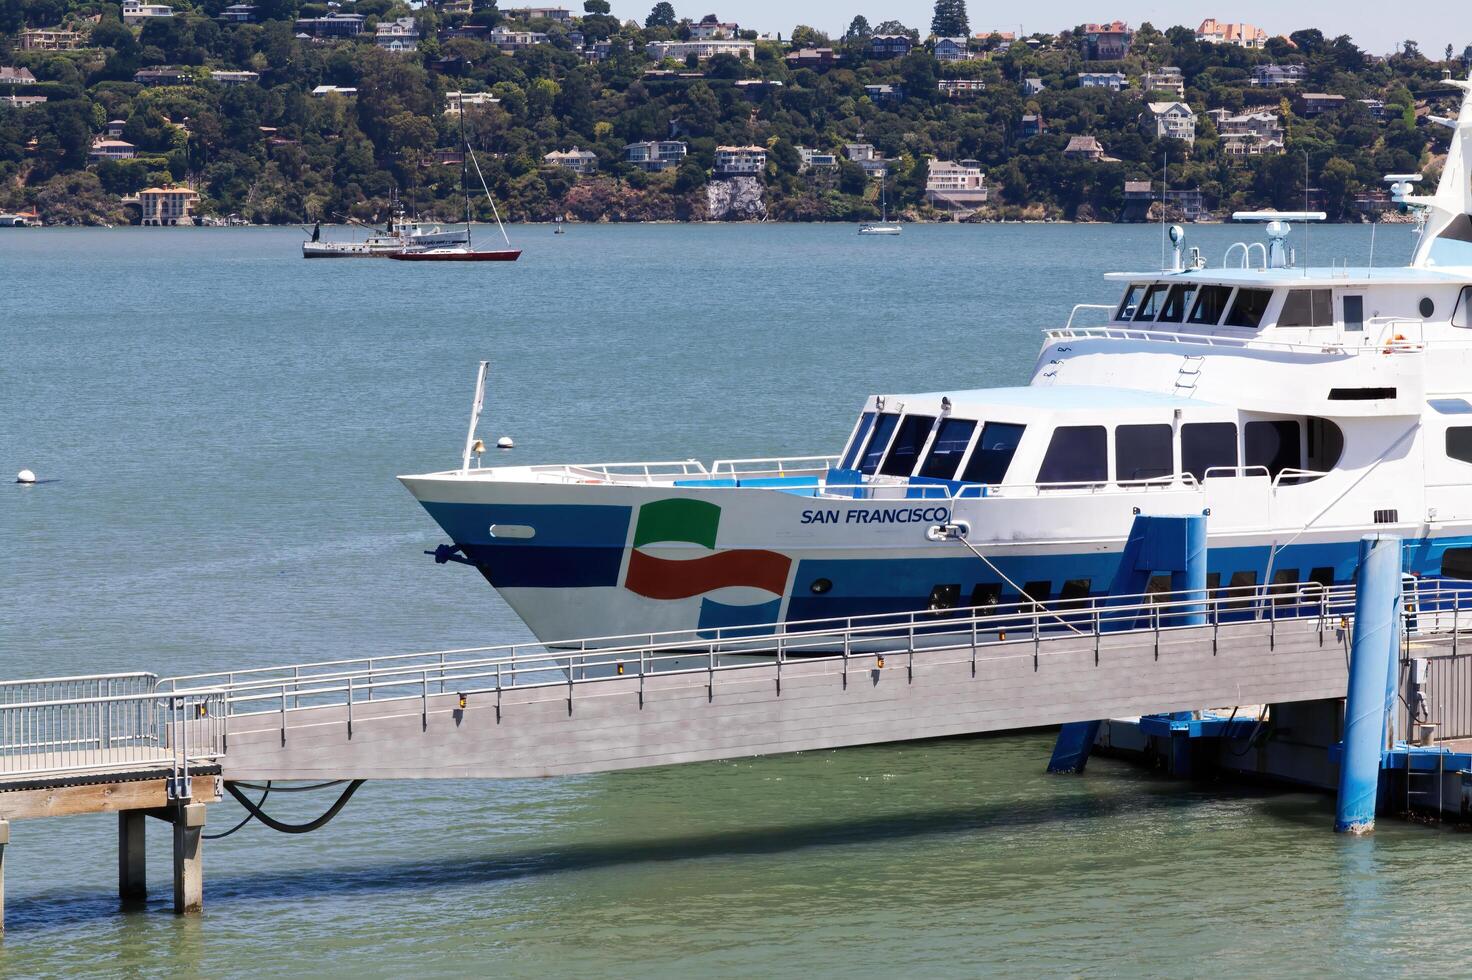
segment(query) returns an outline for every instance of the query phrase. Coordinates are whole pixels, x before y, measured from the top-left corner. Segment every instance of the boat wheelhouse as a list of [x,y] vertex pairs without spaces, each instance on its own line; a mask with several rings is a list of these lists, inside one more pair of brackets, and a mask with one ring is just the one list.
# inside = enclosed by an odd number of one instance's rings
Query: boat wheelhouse
[[1393,194],[1425,220],[1415,255],[1406,268],[1297,268],[1287,242],[1291,224],[1312,214],[1241,214],[1267,223],[1267,243],[1234,246],[1213,269],[1175,233],[1175,261],[1169,270],[1115,275],[1120,299],[1105,307],[1076,306],[1065,325],[1049,330],[1026,387],[921,393],[879,393],[866,399],[845,445],[832,456],[700,462],[480,467],[473,449],[475,420],[458,470],[400,478],[454,542],[438,555],[475,565],[543,641],[619,633],[732,629],[767,624],[1025,602],[1068,602],[1108,592],[1134,518],[1138,514],[1207,514],[1210,588],[1230,589],[1253,609],[1295,602],[1304,585],[1349,582],[1360,536],[1382,530],[1405,539],[1405,569],[1417,576],[1472,580],[1472,181],[1472,98],[1464,99],[1438,190],[1419,197],[1402,174]]

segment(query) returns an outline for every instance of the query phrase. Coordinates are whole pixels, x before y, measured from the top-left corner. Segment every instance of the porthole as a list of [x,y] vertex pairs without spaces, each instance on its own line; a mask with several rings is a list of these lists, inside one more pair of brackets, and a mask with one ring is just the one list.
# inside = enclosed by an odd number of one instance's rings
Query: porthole
[[1433,316],[1435,309],[1435,305],[1432,299],[1428,297],[1424,297],[1420,300],[1419,307],[1419,311],[1422,317],[1428,319]]
[[826,578],[816,578],[810,585],[810,592],[821,595],[830,591],[832,587],[832,581]]

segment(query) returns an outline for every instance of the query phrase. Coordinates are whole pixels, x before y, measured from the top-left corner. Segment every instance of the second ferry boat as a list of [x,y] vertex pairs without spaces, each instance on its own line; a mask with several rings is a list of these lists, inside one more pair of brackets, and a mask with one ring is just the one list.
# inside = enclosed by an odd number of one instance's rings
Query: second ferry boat
[[1101,326],[1048,329],[1028,387],[871,395],[839,454],[807,459],[490,467],[473,466],[469,441],[458,469],[400,478],[454,542],[439,553],[474,565],[543,641],[667,630],[699,630],[1017,602],[1081,600],[1107,592],[1135,514],[1209,514],[1209,587],[1239,590],[1247,606],[1302,582],[1349,582],[1360,536],[1378,530],[1404,537],[1406,571],[1426,578],[1472,579],[1472,102],[1472,82],[1455,80],[1465,95],[1438,187],[1431,195],[1413,195],[1413,178],[1398,178],[1393,193],[1424,222],[1410,265],[1398,268],[1294,268],[1286,222],[1310,215],[1268,215],[1268,243],[1233,246],[1221,268],[1209,269],[1177,239],[1174,269],[1118,276],[1122,295]]

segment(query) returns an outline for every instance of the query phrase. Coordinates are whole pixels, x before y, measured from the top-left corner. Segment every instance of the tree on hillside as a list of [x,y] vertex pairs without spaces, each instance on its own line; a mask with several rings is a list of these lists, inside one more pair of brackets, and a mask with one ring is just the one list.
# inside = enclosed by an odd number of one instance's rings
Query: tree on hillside
[[611,6],[608,0],[585,0],[583,7],[586,14],[608,15],[611,10]]
[[874,30],[875,35],[908,35],[913,40],[918,40],[918,30],[909,28],[897,20],[892,19],[881,22]]
[[936,0],[931,27],[931,34],[942,37],[964,37],[970,34],[969,22],[966,9],[965,0]]
[[678,21],[673,5],[666,0],[660,0],[652,9],[644,23],[646,29],[661,27],[673,29],[677,26]]
[[857,15],[853,19],[844,35],[845,39],[851,40],[868,39],[873,33],[867,20],[863,15]]

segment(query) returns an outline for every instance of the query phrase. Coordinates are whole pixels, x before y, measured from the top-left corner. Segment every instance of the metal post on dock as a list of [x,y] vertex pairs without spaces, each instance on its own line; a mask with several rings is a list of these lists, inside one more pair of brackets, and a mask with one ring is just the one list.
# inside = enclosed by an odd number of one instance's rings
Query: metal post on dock
[[1393,676],[1400,636],[1401,596],[1401,550],[1398,536],[1376,534],[1363,537],[1360,544],[1353,630],[1335,822],[1335,831],[1359,834],[1373,831],[1387,719],[1394,687],[1387,689],[1387,677]]

